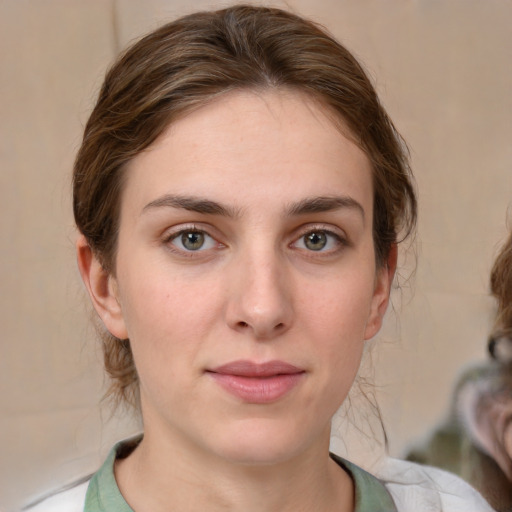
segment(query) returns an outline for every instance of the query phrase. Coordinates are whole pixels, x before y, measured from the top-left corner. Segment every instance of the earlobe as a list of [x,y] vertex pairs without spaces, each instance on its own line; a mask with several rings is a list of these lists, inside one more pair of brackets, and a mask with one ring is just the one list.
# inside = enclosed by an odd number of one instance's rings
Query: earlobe
[[369,317],[366,326],[364,339],[367,340],[375,336],[381,328],[384,316],[388,307],[391,288],[396,269],[398,252],[397,244],[392,244],[386,264],[382,265],[381,268],[377,270],[377,274],[375,282],[374,294],[372,300]]
[[100,262],[93,252],[83,235],[80,235],[76,243],[77,259],[79,270],[94,307],[97,313],[110,333],[114,336],[120,339],[127,339],[128,337],[120,303],[118,298],[117,285],[115,278],[105,270]]

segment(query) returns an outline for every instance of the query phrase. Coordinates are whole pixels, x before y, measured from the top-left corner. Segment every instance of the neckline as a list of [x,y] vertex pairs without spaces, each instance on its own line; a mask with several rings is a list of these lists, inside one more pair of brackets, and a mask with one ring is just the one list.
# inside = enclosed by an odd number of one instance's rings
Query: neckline
[[[142,439],[142,434],[119,442],[113,447],[103,465],[91,480],[87,489],[84,512],[107,512],[111,510],[118,512],[134,512],[127,503],[121,493],[115,480],[114,467],[116,459],[127,457],[136,447]],[[355,505],[354,512],[373,512],[377,510],[381,512],[398,512],[393,500],[387,489],[381,481],[355,464],[331,452],[329,457],[348,473],[354,483],[355,493]]]

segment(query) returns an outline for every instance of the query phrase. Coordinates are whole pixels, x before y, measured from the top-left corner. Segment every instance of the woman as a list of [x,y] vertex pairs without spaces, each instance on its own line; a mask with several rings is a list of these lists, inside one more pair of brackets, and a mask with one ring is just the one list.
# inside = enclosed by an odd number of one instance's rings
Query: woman
[[449,510],[490,510],[476,492],[449,475],[404,466],[386,483],[348,462],[329,454],[330,422],[356,378],[365,342],[379,332],[396,266],[398,241],[414,230],[416,202],[404,145],[380,103],[364,71],[349,52],[311,22],[277,9],[240,6],[214,12],[193,14],[158,29],[127,50],[109,72],[87,125],[74,170],[74,214],[81,235],[77,243],[78,265],[93,304],[106,329],[104,347],[106,369],[112,377],[111,395],[141,408],[145,435],[118,444],[93,479],[71,491],[78,511],[241,510],[391,511],[400,510]]

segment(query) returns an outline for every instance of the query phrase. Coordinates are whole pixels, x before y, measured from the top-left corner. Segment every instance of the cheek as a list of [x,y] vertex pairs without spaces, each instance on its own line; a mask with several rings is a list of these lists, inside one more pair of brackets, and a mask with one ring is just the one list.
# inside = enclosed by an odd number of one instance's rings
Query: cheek
[[308,337],[312,342],[312,349],[318,359],[317,364],[321,365],[324,384],[329,390],[330,400],[343,400],[358,371],[364,347],[364,335],[371,307],[374,285],[373,275],[369,272],[362,275],[356,271],[349,276],[341,275],[334,277],[330,283],[318,288],[316,293],[310,293],[303,297],[300,315],[302,319],[301,326],[305,324],[310,331]]
[[373,275],[369,272],[360,272],[354,271],[343,274],[333,275],[319,286],[303,286],[307,291],[301,295],[299,318],[306,318],[322,336],[336,340],[344,339],[353,341],[357,343],[363,341],[365,327],[369,317],[373,297],[374,283]]
[[182,277],[167,276],[163,273],[152,273],[145,272],[143,278],[139,279],[135,273],[123,281],[124,286],[120,291],[123,314],[137,365],[150,358],[156,361],[185,356],[193,352],[212,326],[218,316],[221,301],[216,292],[218,288],[207,282],[199,282]]
[[200,292],[186,280],[172,279],[165,280],[161,275],[151,279],[146,273],[144,281],[133,279],[125,283],[124,294],[126,300],[122,303],[124,315],[135,363],[139,377],[143,404],[149,402],[165,409],[170,402],[174,408],[178,408],[183,396],[194,396],[194,379],[199,376],[199,371],[202,351],[219,313],[214,308],[219,301],[210,290]]

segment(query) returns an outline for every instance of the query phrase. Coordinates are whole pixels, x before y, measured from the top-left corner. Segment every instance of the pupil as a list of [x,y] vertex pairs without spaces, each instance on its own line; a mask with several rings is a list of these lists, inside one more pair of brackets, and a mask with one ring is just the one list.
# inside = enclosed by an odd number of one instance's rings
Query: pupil
[[325,233],[319,232],[314,232],[305,236],[305,246],[312,250],[317,251],[322,249],[326,246],[327,242],[327,238]]
[[184,247],[190,250],[197,250],[201,248],[204,243],[204,234],[199,232],[188,232],[182,234],[182,242]]

